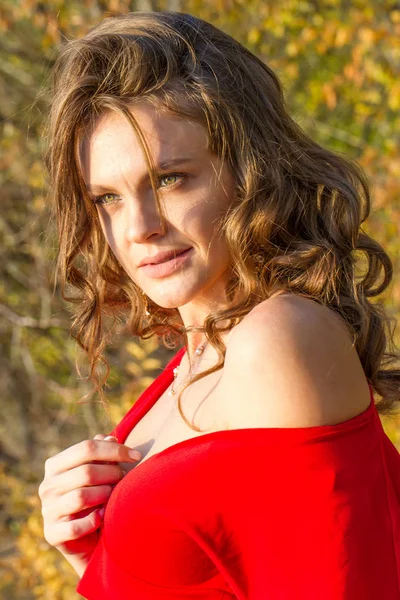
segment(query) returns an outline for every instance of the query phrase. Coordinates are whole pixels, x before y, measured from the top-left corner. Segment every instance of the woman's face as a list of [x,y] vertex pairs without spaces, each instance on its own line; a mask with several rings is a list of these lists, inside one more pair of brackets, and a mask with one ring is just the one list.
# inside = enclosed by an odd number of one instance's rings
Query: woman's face
[[[167,116],[148,104],[142,103],[131,109],[147,140],[157,171],[157,183],[166,223],[163,231],[151,185],[144,153],[132,127],[123,116],[111,111],[101,116],[82,143],[81,156],[84,179],[96,207],[104,235],[113,252],[127,273],[154,302],[166,308],[175,308],[193,303],[205,308],[225,300],[224,289],[229,263],[228,249],[224,240],[218,238],[214,231],[215,223],[226,212],[234,198],[234,181],[226,165],[208,150],[206,129],[200,124]],[[190,247],[186,255],[161,267],[144,267],[139,264],[144,259],[154,257],[157,252],[175,250],[177,254]]]

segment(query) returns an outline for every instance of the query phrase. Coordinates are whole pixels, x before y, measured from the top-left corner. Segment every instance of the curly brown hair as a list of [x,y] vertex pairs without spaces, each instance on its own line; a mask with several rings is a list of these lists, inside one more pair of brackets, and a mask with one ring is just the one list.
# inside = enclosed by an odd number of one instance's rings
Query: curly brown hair
[[[51,107],[48,128],[49,143],[46,158],[52,198],[51,221],[56,221],[59,243],[55,272],[59,279],[63,298],[76,304],[72,329],[75,339],[88,356],[94,389],[104,401],[104,388],[110,369],[103,351],[116,323],[124,323],[130,333],[144,339],[156,334],[169,349],[188,342],[188,329],[202,330],[219,355],[216,366],[192,378],[181,391],[178,400],[179,412],[189,427],[201,431],[183,415],[179,398],[188,385],[223,367],[226,349],[220,333],[235,327],[254,306],[271,296],[272,287],[278,283],[280,288],[323,304],[343,318],[368,380],[382,399],[376,406],[380,414],[394,414],[394,403],[400,401],[400,369],[387,367],[400,360],[394,341],[393,321],[382,305],[368,301],[388,288],[393,276],[393,264],[383,247],[360,228],[370,214],[370,195],[366,176],[357,163],[312,141],[287,113],[281,83],[268,66],[237,41],[206,21],[185,13],[166,12],[137,12],[105,19],[82,38],[65,43],[53,70]],[[226,161],[235,179],[236,195],[233,204],[216,229],[227,241],[232,261],[226,292],[228,303],[223,309],[209,314],[202,327],[185,328],[177,308],[166,309],[147,299],[152,318],[146,319],[143,292],[127,275],[105,241],[95,207],[87,194],[79,161],[79,145],[86,130],[106,110],[116,110],[125,115],[135,131],[145,153],[153,189],[161,215],[153,161],[145,140],[130,110],[135,102],[145,100],[161,105],[168,115],[193,119],[206,128],[212,152]],[[363,254],[368,266],[363,276],[356,269]],[[66,296],[67,284],[79,294]],[[110,328],[105,327],[106,316],[113,318]]]

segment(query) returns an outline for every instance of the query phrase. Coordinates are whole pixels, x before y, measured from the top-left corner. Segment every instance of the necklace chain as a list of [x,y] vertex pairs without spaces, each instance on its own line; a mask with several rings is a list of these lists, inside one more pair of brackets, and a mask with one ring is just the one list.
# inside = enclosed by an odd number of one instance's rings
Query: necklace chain
[[[174,389],[176,379],[178,375],[179,370],[179,366],[178,366],[173,369],[173,371],[174,379],[170,390],[168,393],[169,396],[172,396],[176,394],[176,392],[175,387]],[[202,355],[206,346],[207,346],[208,342],[208,339],[206,342],[200,345],[196,348],[195,353],[198,356]],[[189,376],[193,374],[192,369],[191,367],[189,370]],[[188,377],[187,376],[185,380],[181,385],[181,386],[187,381]],[[198,359],[195,364],[197,365]]]

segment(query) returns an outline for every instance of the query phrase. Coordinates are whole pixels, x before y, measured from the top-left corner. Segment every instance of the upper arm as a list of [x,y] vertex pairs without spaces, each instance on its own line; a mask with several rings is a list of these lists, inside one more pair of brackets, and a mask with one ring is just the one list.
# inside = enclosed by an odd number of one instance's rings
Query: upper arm
[[246,316],[233,333],[226,353],[224,371],[220,389],[227,418],[231,428],[272,427],[306,427],[335,424],[350,419],[368,408],[370,399],[367,381],[357,354],[343,325],[338,326],[337,317],[328,309],[306,299],[292,296],[264,302]]

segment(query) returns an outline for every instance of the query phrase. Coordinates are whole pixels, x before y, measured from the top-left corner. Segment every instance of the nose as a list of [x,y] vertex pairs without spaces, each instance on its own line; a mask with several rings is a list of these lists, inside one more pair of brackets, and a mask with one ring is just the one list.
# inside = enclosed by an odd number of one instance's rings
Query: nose
[[163,235],[165,232],[165,224],[163,216],[158,210],[156,200],[152,201],[149,197],[146,202],[142,202],[132,201],[128,203],[126,214],[122,217],[126,219],[126,240],[131,243],[144,243],[151,235]]

